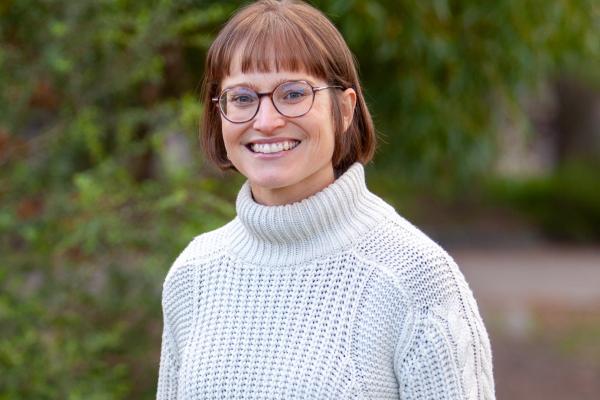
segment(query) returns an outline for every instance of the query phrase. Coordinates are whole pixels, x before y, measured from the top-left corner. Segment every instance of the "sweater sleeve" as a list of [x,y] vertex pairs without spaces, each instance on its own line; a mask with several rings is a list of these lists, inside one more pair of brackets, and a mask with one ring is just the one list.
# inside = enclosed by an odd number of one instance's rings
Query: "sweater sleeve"
[[178,388],[180,392],[179,371],[186,343],[191,331],[194,314],[193,306],[199,287],[197,280],[197,258],[193,258],[198,254],[197,248],[200,242],[194,239],[184,250],[175,261],[169,271],[163,284],[162,299],[163,329],[156,400],[175,400],[178,395]]
[[488,400],[495,399],[490,341],[473,296],[462,276],[458,276],[459,291],[442,302],[430,304],[420,304],[414,314],[412,330],[403,348],[398,351],[395,361],[395,368],[399,384],[400,398],[404,400],[421,399],[459,399]]
[[158,383],[156,400],[175,400],[177,397],[178,378],[179,364],[177,354],[175,337],[172,330],[172,327],[165,313],[165,308],[163,302],[163,328]]

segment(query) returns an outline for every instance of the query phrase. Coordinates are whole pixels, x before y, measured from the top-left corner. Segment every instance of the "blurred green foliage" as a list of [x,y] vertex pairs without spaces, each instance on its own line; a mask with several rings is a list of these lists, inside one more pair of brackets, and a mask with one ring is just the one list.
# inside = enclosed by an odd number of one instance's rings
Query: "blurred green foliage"
[[543,79],[562,71],[597,77],[600,69],[600,46],[597,36],[600,12],[595,0],[542,1],[538,0],[502,0],[487,2],[464,0],[399,1],[395,0],[317,1],[335,20],[360,62],[361,75],[367,87],[367,100],[372,106],[377,126],[387,144],[379,149],[378,164],[394,168],[401,165],[402,174],[422,182],[452,185],[469,186],[474,175],[486,171],[495,154],[494,134],[497,128],[493,116],[509,107],[513,113],[521,108],[513,106],[528,88]]
[[600,186],[597,172],[600,166],[591,169],[589,165],[572,163],[559,168],[553,175],[533,178],[513,179],[490,177],[487,183],[487,195],[491,197],[490,202],[496,202],[519,211],[552,238],[560,240],[575,240],[583,242],[591,242],[600,240]]
[[[161,282],[175,256],[195,234],[218,227],[234,215],[233,199],[242,179],[238,176],[223,177],[202,166],[197,144],[197,128],[201,107],[197,96],[205,53],[219,27],[239,5],[240,1],[164,0],[133,1],[125,0],[8,0],[0,3],[0,324],[0,399],[94,399],[153,398],[156,382],[161,329],[160,302]],[[380,166],[402,166],[402,175],[440,187],[467,182],[493,159],[494,113],[534,83],[564,69],[586,73],[599,65],[598,6],[594,0],[537,1],[533,0],[498,0],[493,2],[436,0],[426,1],[323,0],[314,2],[336,22],[358,59],[367,97],[385,144],[377,155]],[[573,191],[576,201],[585,201],[587,194]]]

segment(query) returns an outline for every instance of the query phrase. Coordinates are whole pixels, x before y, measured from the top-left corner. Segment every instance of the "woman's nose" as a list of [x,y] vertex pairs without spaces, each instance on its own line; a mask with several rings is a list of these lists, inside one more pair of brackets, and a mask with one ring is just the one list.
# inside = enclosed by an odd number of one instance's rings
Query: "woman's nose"
[[273,131],[278,128],[282,127],[285,123],[285,117],[279,113],[273,104],[269,96],[263,96],[260,101],[260,104],[258,112],[254,120],[253,128],[260,131],[268,133]]

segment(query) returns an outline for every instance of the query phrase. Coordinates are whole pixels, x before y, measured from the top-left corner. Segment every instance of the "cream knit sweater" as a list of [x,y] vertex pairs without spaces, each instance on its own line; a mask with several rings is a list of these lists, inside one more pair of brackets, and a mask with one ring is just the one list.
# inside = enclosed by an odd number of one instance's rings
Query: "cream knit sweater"
[[263,206],[253,200],[248,182],[241,187],[236,203],[237,217],[223,227],[196,237],[174,262],[164,282],[162,302],[164,321],[157,396],[158,400],[195,399],[494,399],[490,342],[471,291],[454,261],[446,252],[366,187],[363,165],[355,163],[330,186],[302,201],[284,206]]

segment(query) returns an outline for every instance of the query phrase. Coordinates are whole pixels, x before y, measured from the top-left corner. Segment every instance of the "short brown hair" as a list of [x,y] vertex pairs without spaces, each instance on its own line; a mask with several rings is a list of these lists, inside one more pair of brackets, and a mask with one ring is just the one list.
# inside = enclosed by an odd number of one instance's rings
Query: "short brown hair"
[[343,123],[338,99],[335,94],[331,94],[335,137],[335,146],[332,161],[335,172],[343,172],[356,161],[366,164],[372,159],[376,144],[376,137],[371,116],[364,99],[353,56],[341,34],[323,13],[304,2],[288,0],[261,0],[240,9],[224,26],[212,44],[207,55],[202,90],[204,108],[201,126],[201,144],[207,158],[223,170],[235,168],[228,159],[222,135],[220,115],[216,104],[210,100],[220,94],[222,80],[229,75],[233,59],[238,51],[241,56],[241,69],[243,73],[255,71],[269,72],[274,65],[276,70],[303,71],[326,81],[330,85],[338,85],[356,90],[357,100],[352,121],[346,132],[342,132]]

